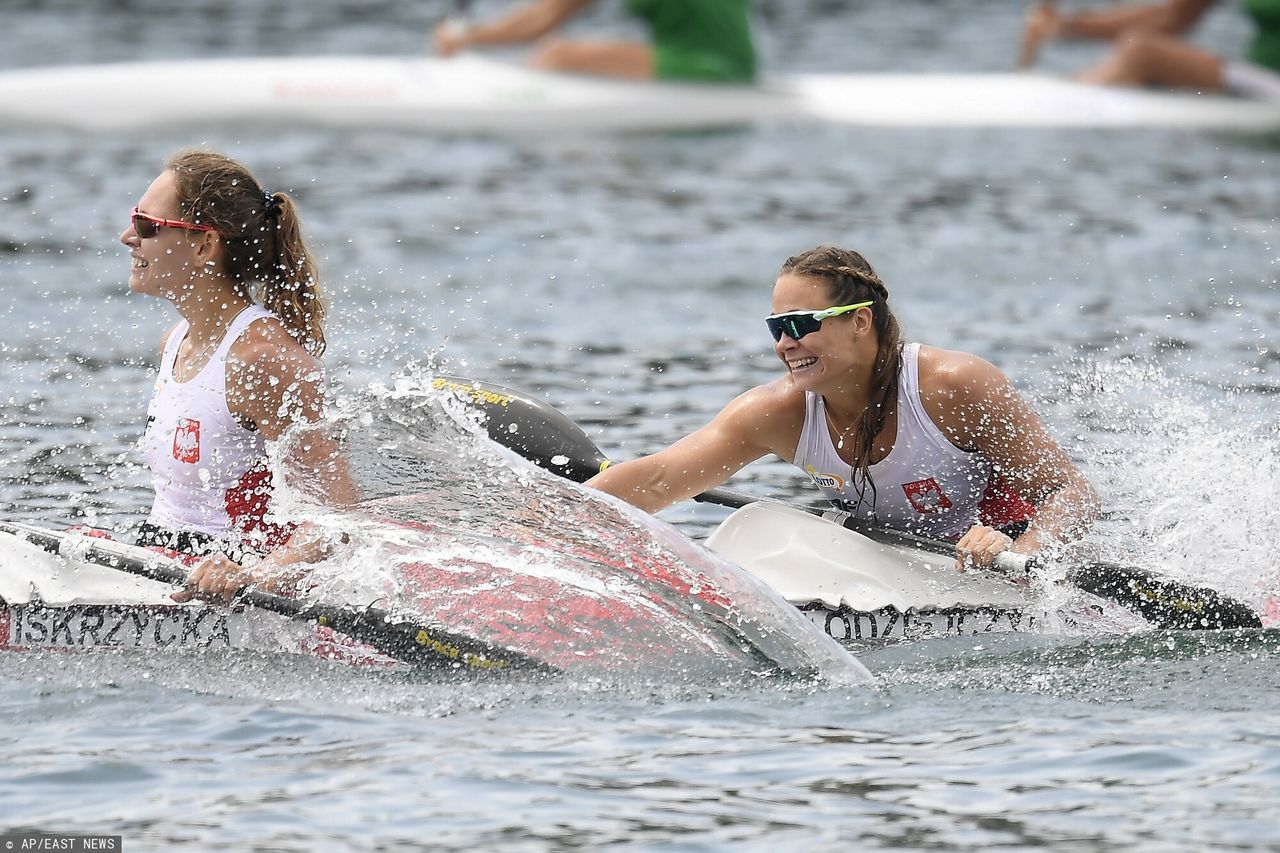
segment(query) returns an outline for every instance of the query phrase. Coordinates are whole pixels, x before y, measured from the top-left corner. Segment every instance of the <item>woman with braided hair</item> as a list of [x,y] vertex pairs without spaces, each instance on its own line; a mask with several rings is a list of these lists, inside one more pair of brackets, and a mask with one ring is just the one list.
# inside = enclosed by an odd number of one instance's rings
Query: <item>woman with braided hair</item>
[[1049,543],[1078,537],[1098,511],[1098,500],[1091,486],[1000,370],[976,356],[902,341],[900,327],[888,304],[888,290],[866,260],[854,251],[822,246],[786,260],[773,290],[773,312],[766,321],[787,374],[737,397],[707,425],[656,454],[608,468],[589,483],[651,512],[719,485],[749,463],[771,452],[803,469],[834,504],[855,515],[907,532],[956,542],[958,565],[988,566],[1005,549],[1031,554]]
[[[174,155],[141,197],[120,239],[132,256],[129,290],[171,302],[181,319],[162,337],[159,371],[141,445],[152,474],[155,496],[151,513],[139,531],[138,542],[207,558],[192,574],[192,589],[204,592],[243,587],[247,577],[238,564],[247,555],[269,553],[292,532],[267,521],[272,491],[266,447],[295,423],[317,421],[323,406],[324,307],[312,258],[303,240],[295,204],[288,195],[265,190],[243,165],[219,153],[185,150]],[[354,499],[354,488],[333,445],[318,437],[301,444],[296,462],[321,484],[321,491],[339,503]],[[306,557],[301,548],[285,563]]]

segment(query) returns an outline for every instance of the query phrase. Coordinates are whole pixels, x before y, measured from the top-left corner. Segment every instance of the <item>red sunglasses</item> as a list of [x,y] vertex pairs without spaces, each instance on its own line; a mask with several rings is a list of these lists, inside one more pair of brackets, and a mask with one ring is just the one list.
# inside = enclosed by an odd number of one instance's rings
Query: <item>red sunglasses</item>
[[185,230],[215,232],[218,230],[211,226],[187,222],[179,220],[172,220],[155,217],[141,212],[136,206],[131,212],[131,218],[134,231],[142,239],[147,239],[155,237],[161,228],[180,228]]

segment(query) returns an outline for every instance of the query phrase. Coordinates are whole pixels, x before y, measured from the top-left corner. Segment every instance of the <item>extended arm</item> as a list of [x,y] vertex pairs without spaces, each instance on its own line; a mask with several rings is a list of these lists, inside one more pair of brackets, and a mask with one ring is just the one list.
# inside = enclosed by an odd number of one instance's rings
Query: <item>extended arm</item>
[[778,430],[787,417],[779,408],[778,390],[771,386],[762,386],[739,396],[705,426],[655,454],[612,466],[586,483],[649,512],[654,512],[722,484],[744,466],[770,452],[777,452],[786,429]]
[[1068,14],[1059,13],[1053,3],[1045,3],[1033,8],[1028,14],[1027,29],[1028,35],[1035,34],[1039,40],[1052,39],[1090,39],[1109,40],[1127,31],[1138,29],[1173,35],[1181,35],[1193,27],[1217,0],[1165,0],[1165,2],[1117,6]]
[[466,47],[472,46],[512,44],[534,41],[552,31],[577,11],[589,4],[593,0],[536,0],[510,10],[493,21],[464,28],[457,28],[447,23],[438,28],[435,35],[437,52],[443,56],[449,56]]

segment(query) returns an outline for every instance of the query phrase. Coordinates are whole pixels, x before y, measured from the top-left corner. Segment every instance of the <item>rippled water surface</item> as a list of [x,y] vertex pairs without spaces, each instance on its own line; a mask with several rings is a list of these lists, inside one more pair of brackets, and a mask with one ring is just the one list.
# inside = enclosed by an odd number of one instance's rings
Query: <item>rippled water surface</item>
[[[1076,132],[761,127],[721,132],[529,139],[441,138],[400,132],[228,127],[87,136],[55,130],[0,128],[0,516],[56,524],[75,519],[125,529],[145,514],[151,497],[137,451],[158,337],[174,318],[171,307],[127,294],[128,257],[116,240],[130,208],[174,148],[211,144],[246,160],[270,186],[297,195],[333,302],[328,363],[338,396],[351,399],[422,362],[539,394],[576,421],[615,459],[653,451],[703,423],[734,395],[778,371],[761,320],[778,263],[821,241],[861,249],[885,277],[909,337],[984,355],[1012,376],[1097,486],[1109,512],[1087,543],[1095,552],[1224,590],[1258,607],[1280,587],[1279,474],[1278,138],[1164,131]],[[867,688],[784,680],[538,679],[467,683],[259,656],[10,656],[0,659],[5,772],[0,775],[0,827],[118,832],[129,849],[301,849],[848,848],[1278,849],[1274,804],[1280,792],[1279,651],[1274,634],[1254,631],[1219,636],[1042,634],[925,642],[862,654],[877,681]],[[220,55],[414,53],[443,6],[427,2],[10,3],[3,67]],[[764,6],[768,61],[779,70],[1004,70],[1012,63],[1020,4],[805,2]],[[813,499],[795,471],[774,460],[744,470],[734,485],[784,499]],[[1239,50],[1249,28],[1228,3],[1196,35],[1215,50]],[[695,504],[662,514],[687,536],[702,539],[727,511]],[[580,31],[614,31],[631,26],[607,3],[577,26]],[[1055,47],[1045,62],[1065,71],[1097,56],[1089,47]]]

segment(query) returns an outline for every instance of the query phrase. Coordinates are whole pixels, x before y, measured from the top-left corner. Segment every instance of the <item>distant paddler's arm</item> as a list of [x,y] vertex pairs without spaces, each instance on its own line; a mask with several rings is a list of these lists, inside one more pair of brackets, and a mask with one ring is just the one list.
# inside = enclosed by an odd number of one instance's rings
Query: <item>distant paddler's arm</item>
[[593,0],[535,0],[510,10],[491,22],[462,27],[447,20],[435,30],[435,49],[438,54],[447,57],[465,48],[475,46],[517,44],[531,42],[551,32],[578,10],[589,4]]
[[1040,3],[1028,12],[1026,29],[1029,36],[1034,34],[1038,41],[1054,39],[1078,39],[1111,40],[1125,33],[1140,30],[1178,36],[1192,28],[1217,0],[1165,0],[1165,2],[1123,5],[1064,14],[1058,11],[1053,3]]
[[588,481],[587,485],[616,496],[648,512],[655,512],[720,485],[746,465],[772,451],[766,429],[759,428],[758,400],[752,399],[762,389],[756,389],[740,396],[705,426],[665,449],[649,456],[613,465]]
[[[652,514],[722,484],[743,467],[763,454],[754,449],[730,454],[704,431],[700,430],[662,451],[642,458],[612,465],[600,474],[587,481],[587,485],[618,497]],[[701,449],[722,451],[702,453]]]

